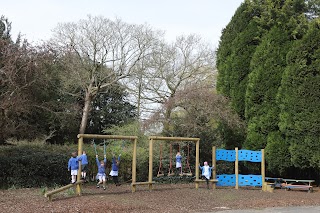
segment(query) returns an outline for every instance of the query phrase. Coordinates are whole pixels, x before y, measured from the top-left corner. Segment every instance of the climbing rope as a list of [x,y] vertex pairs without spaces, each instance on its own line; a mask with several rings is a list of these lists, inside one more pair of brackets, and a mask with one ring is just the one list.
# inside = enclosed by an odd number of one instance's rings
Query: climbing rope
[[170,143],[170,160],[169,167],[168,176],[170,176],[174,175],[174,172],[172,168],[172,153],[173,155],[172,150],[172,143]]
[[159,161],[159,168],[158,172],[157,177],[163,176],[164,174],[162,170],[162,144],[160,144],[160,148]]

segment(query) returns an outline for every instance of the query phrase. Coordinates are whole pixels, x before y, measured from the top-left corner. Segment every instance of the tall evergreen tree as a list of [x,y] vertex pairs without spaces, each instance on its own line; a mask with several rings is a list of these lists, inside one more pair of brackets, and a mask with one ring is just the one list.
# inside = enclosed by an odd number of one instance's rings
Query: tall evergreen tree
[[289,149],[293,165],[300,168],[313,167],[319,167],[320,165],[320,115],[320,56],[320,24],[319,20],[315,20],[311,24],[306,34],[301,41],[297,42],[293,49],[288,53],[287,60],[288,65],[285,70],[277,98],[280,108],[279,125],[281,133],[286,136],[286,142],[290,147]]
[[251,62],[251,72],[249,76],[248,84],[246,94],[246,119],[248,123],[247,136],[245,147],[252,149],[260,149],[266,146],[269,133],[278,131],[278,117],[279,109],[276,103],[276,97],[278,90],[286,64],[286,54],[291,48],[295,40],[299,39],[303,35],[306,24],[306,19],[304,15],[305,7],[303,0],[289,0],[285,1],[271,1],[271,6],[265,7],[271,11],[265,11],[264,15],[272,18],[268,24],[265,16],[265,26],[275,24],[263,38],[261,43],[257,48]]
[[235,13],[228,25],[223,29],[218,48],[217,53],[217,66],[219,74],[217,81],[217,85],[218,91],[227,96],[230,97],[232,84],[231,84],[230,79],[233,73],[232,72],[231,63],[232,63],[231,59],[231,55],[234,49],[233,45],[233,41],[237,38],[238,34],[245,30],[249,23],[253,18],[256,14],[255,9],[249,1],[244,1],[246,2],[242,3]]
[[246,29],[242,32],[238,34],[238,35],[235,39],[232,44],[233,45],[233,49],[232,53],[230,57],[231,71],[230,80],[229,78],[230,86],[230,95],[232,102],[233,109],[240,115],[240,117],[244,118],[245,106],[245,95],[247,86],[248,76],[250,72],[250,62],[255,51],[260,42],[262,34],[262,31],[259,30],[259,26],[253,18],[250,22]]

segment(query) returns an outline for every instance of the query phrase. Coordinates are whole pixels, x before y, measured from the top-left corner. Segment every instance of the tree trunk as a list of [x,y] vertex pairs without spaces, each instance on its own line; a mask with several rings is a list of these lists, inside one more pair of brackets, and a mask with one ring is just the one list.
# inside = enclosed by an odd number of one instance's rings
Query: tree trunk
[[83,111],[82,118],[80,126],[79,134],[84,134],[85,132],[88,120],[89,113],[90,111],[90,107],[92,99],[92,97],[89,91],[86,91],[85,97],[85,101]]
[[172,102],[169,102],[167,106],[167,108],[165,112],[164,125],[163,123],[164,127],[163,132],[165,136],[171,136],[170,128],[171,122],[171,113],[173,109],[173,105],[174,106]]
[[4,109],[1,109],[0,112],[0,119],[1,117],[0,122],[0,143],[1,145],[5,143],[5,121],[6,121]]

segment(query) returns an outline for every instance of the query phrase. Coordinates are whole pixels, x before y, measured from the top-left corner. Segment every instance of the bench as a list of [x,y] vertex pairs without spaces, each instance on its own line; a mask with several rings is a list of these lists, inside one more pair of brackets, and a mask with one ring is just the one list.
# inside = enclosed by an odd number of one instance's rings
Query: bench
[[311,184],[316,181],[312,180],[305,180],[287,179],[283,179],[284,183],[280,186],[288,191],[292,189],[296,189],[307,190],[309,192],[313,192],[313,186]]
[[131,183],[131,186],[140,185],[145,185],[154,184],[157,182],[153,181],[151,182],[139,182]]
[[[209,179],[209,181],[211,184],[212,185],[212,189],[215,189],[216,185],[216,184],[218,181],[218,179]],[[199,188],[197,187],[198,183],[202,183],[207,181],[206,180],[200,179],[195,179],[194,181],[196,184],[196,188]]]
[[[200,179],[196,179],[198,180],[194,180],[194,182],[206,182],[206,180]],[[218,179],[210,179],[209,182],[217,183],[218,181]]]
[[308,192],[313,192],[313,186],[303,185],[298,185],[289,184],[282,186],[288,191],[292,189],[297,189],[308,190]]
[[265,181],[269,184],[269,183],[272,184],[270,183],[274,184],[274,188],[281,188],[282,183],[284,182],[283,179],[284,178],[277,178],[265,177]]
[[150,192],[152,189],[152,184],[153,184],[157,183],[153,181],[151,182],[137,182],[131,183],[132,192],[135,192],[136,190],[136,186],[139,185],[148,185],[149,187]]

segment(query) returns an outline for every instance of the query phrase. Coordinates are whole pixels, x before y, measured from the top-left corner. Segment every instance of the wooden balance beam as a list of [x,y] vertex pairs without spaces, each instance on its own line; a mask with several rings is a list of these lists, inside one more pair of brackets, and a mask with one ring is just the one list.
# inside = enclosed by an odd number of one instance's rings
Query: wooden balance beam
[[156,183],[157,182],[154,181],[150,182],[139,182],[131,183],[132,191],[133,192],[137,191],[136,190],[136,186],[139,185],[149,185],[149,188],[150,192],[152,189],[152,185]]
[[[209,179],[210,184],[211,182],[212,188],[213,189],[215,189],[216,185],[216,184],[218,181],[218,179]],[[194,180],[194,182],[198,183],[202,183],[207,181],[202,179],[201,179],[198,179]]]
[[[218,179],[209,179],[209,182],[217,183],[218,181]],[[193,181],[195,182],[206,182],[206,180],[200,179],[196,180]]]
[[48,197],[49,201],[52,201],[52,195],[56,194],[62,191],[66,190],[84,182],[84,180],[79,180],[81,181],[78,181],[73,184],[69,184],[65,186],[59,188],[46,193],[45,196],[46,197]]

